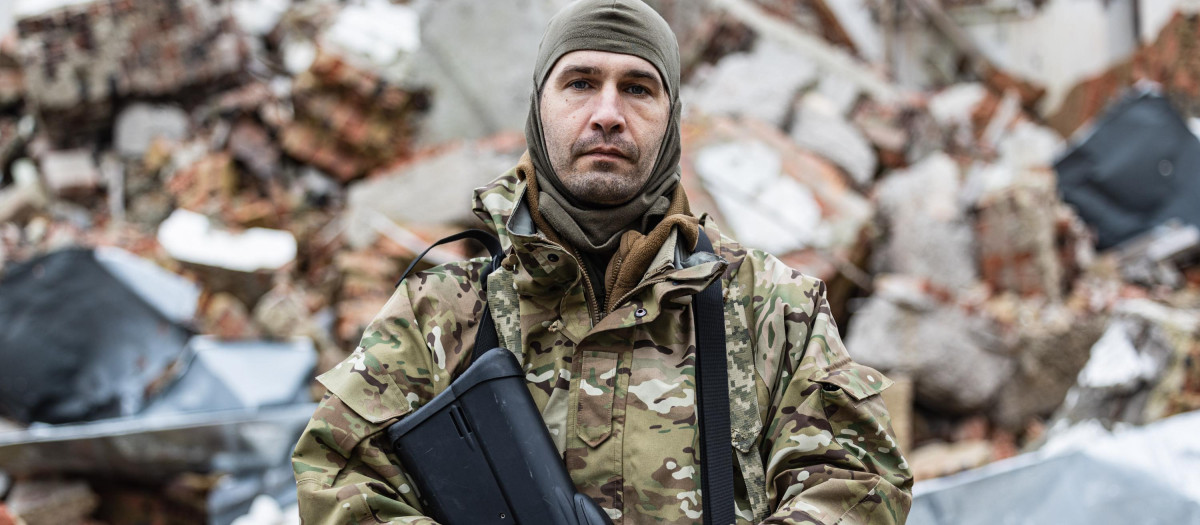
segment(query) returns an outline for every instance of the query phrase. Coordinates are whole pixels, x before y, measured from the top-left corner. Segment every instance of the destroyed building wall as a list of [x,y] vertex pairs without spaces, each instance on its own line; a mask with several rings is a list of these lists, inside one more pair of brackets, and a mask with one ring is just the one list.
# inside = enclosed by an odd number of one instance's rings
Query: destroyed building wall
[[[9,490],[0,475],[0,498],[12,511],[52,493],[79,504],[71,512],[117,523],[176,520],[188,509],[224,524],[243,514],[278,516],[295,487],[283,459],[289,440],[324,391],[311,377],[343,360],[393,290],[398,273],[433,240],[476,225],[468,195],[521,157],[532,62],[542,27],[563,0],[486,3],[473,1],[129,0],[21,1],[0,4],[0,279],[35,275],[27,263],[65,250],[115,246],[196,286],[182,330],[198,334],[155,380],[131,389],[157,411],[178,409],[186,429],[161,429],[150,412],[134,412],[132,427],[75,427],[52,446],[34,439],[38,428],[0,419],[0,457],[61,458],[44,472],[0,462],[26,488]],[[831,307],[852,357],[897,379],[886,400],[919,478],[945,475],[1035,449],[1062,426],[1096,417],[1137,424],[1200,408],[1193,318],[1200,309],[1200,236],[1187,221],[1157,220],[1125,245],[1097,246],[1101,225],[1062,193],[1060,159],[1081,148],[1076,130],[1090,132],[1126,88],[1139,80],[1157,81],[1183,123],[1198,116],[1196,16],[1184,3],[1162,0],[993,1],[655,0],[679,38],[684,69],[681,180],[694,212],[711,214],[723,232],[827,283]],[[237,373],[264,352],[290,356],[278,391],[241,391]],[[1099,389],[1090,369],[1109,358],[1148,365],[1143,376]],[[213,438],[205,456],[140,457],[153,444],[180,446]],[[162,474],[137,486],[94,477],[103,468]],[[479,248],[459,242],[430,251],[426,264],[460,260]],[[1118,14],[1141,7],[1140,45]],[[207,401],[241,415],[223,418],[191,411]],[[1060,28],[1069,22],[1089,25],[1072,39]],[[1140,158],[1158,174],[1159,158]]]

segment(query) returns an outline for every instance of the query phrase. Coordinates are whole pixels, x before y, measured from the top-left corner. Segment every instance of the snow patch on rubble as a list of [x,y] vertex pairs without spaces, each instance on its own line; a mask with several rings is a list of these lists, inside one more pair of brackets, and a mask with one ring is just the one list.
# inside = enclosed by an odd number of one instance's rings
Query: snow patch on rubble
[[696,170],[708,187],[722,214],[744,244],[773,253],[784,253],[810,245],[821,244],[821,239],[828,236],[819,229],[821,213],[819,204],[809,189],[783,173],[780,155],[760,141],[719,144],[705,148],[696,156]]
[[1151,356],[1140,353],[1133,343],[1123,324],[1113,323],[1106,331],[1099,341],[1092,347],[1090,359],[1078,377],[1078,384],[1085,387],[1106,388],[1136,385],[1138,381],[1153,378],[1157,371],[1157,361]]
[[95,0],[16,0],[13,10],[13,14],[16,19],[42,14],[57,9],[70,6],[92,3]]
[[949,87],[931,98],[928,102],[928,108],[931,115],[939,125],[944,126],[960,125],[969,123],[974,109],[985,97],[988,89],[983,85],[976,83],[965,83]]
[[287,0],[238,0],[233,3],[231,7],[232,14],[238,25],[246,32],[252,35],[259,36],[265,35],[273,30],[289,7],[291,2]]
[[261,228],[251,228],[239,233],[234,233],[216,229],[204,215],[178,208],[160,225],[157,236],[159,242],[171,257],[181,261],[247,272],[278,269],[294,259],[297,252],[297,242],[291,232]]
[[407,76],[412,56],[420,47],[420,23],[417,11],[404,5],[393,5],[384,0],[371,0],[359,5],[350,5],[343,9],[329,28],[322,34],[322,42],[369,64],[370,68],[379,71],[382,77],[395,82],[403,81]]

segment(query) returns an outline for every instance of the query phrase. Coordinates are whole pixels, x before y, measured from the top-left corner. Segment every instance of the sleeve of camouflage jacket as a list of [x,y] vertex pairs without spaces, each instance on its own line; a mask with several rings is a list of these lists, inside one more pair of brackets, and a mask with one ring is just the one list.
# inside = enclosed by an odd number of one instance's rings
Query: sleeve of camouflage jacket
[[[416,274],[405,281],[368,327],[358,348],[344,361],[318,378],[328,391],[294,449],[293,458],[302,522],[307,525],[327,524],[398,523],[417,525],[435,524],[432,519],[422,516],[416,495],[386,442],[384,429],[447,387],[454,371],[466,355],[462,341],[474,341],[475,326],[459,322],[453,312],[472,311],[472,301],[482,301],[481,295],[461,292],[472,289],[463,282],[477,282],[480,264],[447,266]],[[436,281],[452,281],[458,284],[452,287]]]
[[[762,523],[777,524],[903,524],[911,504],[912,474],[896,443],[880,392],[892,382],[874,369],[852,362],[842,342],[827,302],[825,283],[789,269],[773,257],[765,256],[756,270],[772,276],[771,293],[756,296],[756,330],[761,344],[785,350],[779,354],[780,363],[762,363],[760,369],[774,377],[765,433],[761,447],[766,472],[767,494],[774,512]],[[792,278],[782,278],[788,271]]]

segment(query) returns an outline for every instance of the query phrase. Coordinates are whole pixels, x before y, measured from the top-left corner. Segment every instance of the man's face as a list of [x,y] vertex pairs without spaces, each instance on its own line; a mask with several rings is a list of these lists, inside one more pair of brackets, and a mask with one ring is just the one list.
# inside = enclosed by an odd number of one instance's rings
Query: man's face
[[669,121],[670,97],[656,69],[650,62],[636,56],[599,51],[581,50],[562,55],[548,75],[540,96],[540,110],[548,157],[560,181],[573,196],[590,204],[615,205],[629,201],[641,190],[651,174]]

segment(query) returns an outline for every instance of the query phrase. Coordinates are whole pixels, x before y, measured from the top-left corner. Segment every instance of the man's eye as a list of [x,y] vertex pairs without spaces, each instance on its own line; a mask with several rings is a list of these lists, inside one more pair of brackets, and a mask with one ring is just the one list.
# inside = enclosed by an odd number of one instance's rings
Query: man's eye
[[588,82],[583,80],[575,80],[569,84],[569,87],[579,90],[585,89],[589,87]]
[[649,95],[650,93],[648,89],[643,86],[639,85],[632,85],[627,88],[628,92],[634,95]]

